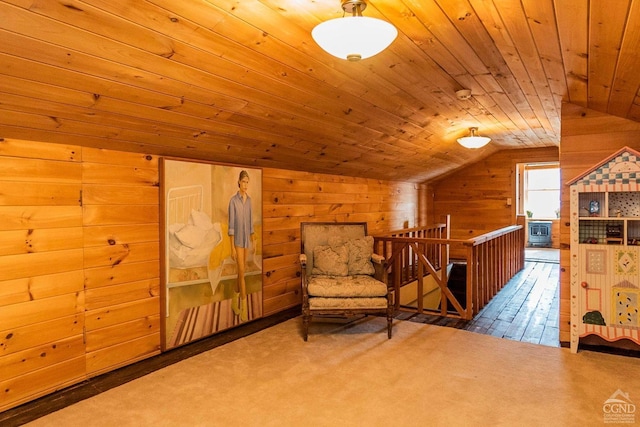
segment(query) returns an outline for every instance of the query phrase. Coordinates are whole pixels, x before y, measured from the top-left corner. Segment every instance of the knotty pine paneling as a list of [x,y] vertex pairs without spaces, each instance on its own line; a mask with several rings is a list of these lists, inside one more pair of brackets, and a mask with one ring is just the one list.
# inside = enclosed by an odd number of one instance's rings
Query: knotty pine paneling
[[0,366],[0,378],[11,378],[21,376],[62,362],[84,352],[84,344],[82,335],[75,335],[73,337],[62,339],[54,343],[48,343],[33,347],[4,356],[3,362]]
[[[67,354],[67,357],[61,362],[21,375],[0,381],[0,385],[3,395],[0,405],[2,410],[15,406],[20,403],[26,402],[39,396],[47,394],[76,383],[85,376],[85,371],[84,350],[79,354]],[[0,360],[0,363],[6,363]]]
[[640,123],[635,122],[567,103],[562,107],[562,131],[560,149],[560,163],[562,174],[560,237],[561,242],[560,275],[560,341],[566,343],[570,341],[570,204],[570,196],[569,187],[566,183],[590,169],[624,146],[640,151],[640,141],[637,136],[640,129]]
[[2,230],[26,230],[52,228],[67,227],[78,227],[82,225],[82,211],[80,206],[6,206],[0,205],[0,222],[2,225]]
[[148,279],[155,279],[159,280],[159,272],[160,267],[159,260],[136,263],[127,263],[119,265],[115,268],[108,266],[85,269],[85,289],[89,289],[133,282]]
[[26,275],[44,275],[82,269],[83,256],[83,252],[81,248],[65,250],[57,250],[42,252],[28,252],[24,254],[12,255],[7,255],[0,257],[0,268],[2,280],[6,280],[23,278]]
[[35,229],[0,231],[0,255],[15,255],[27,253],[63,250],[76,248],[82,245],[83,238],[81,227],[62,227],[58,228]]
[[58,295],[77,292],[83,289],[83,274],[82,270],[73,270],[61,273],[28,277],[22,277],[18,279],[10,280],[3,280],[0,284],[0,308],[8,305],[50,297]]
[[[159,332],[152,334],[146,334],[138,339],[128,340],[124,341],[104,349],[93,351],[87,354],[86,360],[87,370],[94,375],[96,375],[111,371],[117,367],[125,366],[147,358],[152,354],[157,353],[159,348],[160,336]],[[121,330],[128,325],[124,323],[121,328],[116,329]]]
[[[160,349],[159,294],[159,266],[160,254],[159,227],[159,177],[157,157],[138,154],[88,148],[83,148],[83,224],[88,236],[84,243],[84,271],[102,270],[107,272],[108,279],[103,282],[93,280],[85,295],[86,320],[85,318],[87,375],[92,376],[158,353]],[[120,269],[127,269],[126,281],[115,283],[110,279],[119,274]],[[137,227],[142,228],[140,233],[132,232]]]
[[[52,342],[64,339],[68,337],[81,336],[84,325],[83,321],[84,317],[82,313],[76,313],[72,315],[54,319],[54,320],[32,324],[18,328],[6,334],[0,335],[0,349],[2,349],[3,355],[10,354],[42,345],[42,331],[46,331],[48,339]],[[0,362],[4,363],[1,359]]]
[[[159,278],[148,279],[132,282],[127,282],[123,284],[113,284],[109,286],[104,286],[96,288],[85,288],[85,310],[90,311],[111,306],[123,304],[130,301],[140,300],[159,295],[160,282]],[[140,269],[140,264],[136,262],[135,267]]]
[[[0,411],[71,384],[157,354],[160,348],[160,265],[158,159],[152,155],[38,142],[4,139],[0,144],[0,189],[9,189],[0,200],[0,338]],[[300,304],[300,223],[304,221],[367,221],[370,235],[417,225],[429,203],[424,186],[408,183],[263,168],[263,253],[264,315],[269,315]],[[12,189],[19,184],[29,186],[29,206],[15,205],[20,199]],[[41,182],[59,190],[50,193],[37,191]],[[41,360],[32,356],[45,353],[53,345],[57,350]],[[13,369],[23,359],[20,370]]]
[[0,411],[58,388],[62,385],[82,381],[85,377],[83,330],[84,323],[83,258],[81,190],[82,171],[79,147],[0,139],[0,213],[0,335]]
[[[447,214],[451,214],[451,239],[466,239],[516,223],[516,164],[526,162],[543,162],[558,161],[558,149],[552,147],[520,150],[504,150],[458,171],[454,174],[429,183],[429,190],[432,202],[427,204],[431,206],[429,217],[432,221],[438,221]],[[452,252],[451,256],[464,256],[463,253]],[[509,197],[512,202],[511,206],[506,205]]]

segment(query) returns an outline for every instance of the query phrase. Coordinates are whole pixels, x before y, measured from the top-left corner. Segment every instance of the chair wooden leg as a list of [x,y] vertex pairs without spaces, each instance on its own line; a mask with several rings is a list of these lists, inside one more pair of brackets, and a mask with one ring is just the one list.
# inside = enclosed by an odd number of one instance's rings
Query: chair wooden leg
[[305,315],[303,315],[303,338],[305,342],[308,340],[308,336],[309,320],[309,316]]

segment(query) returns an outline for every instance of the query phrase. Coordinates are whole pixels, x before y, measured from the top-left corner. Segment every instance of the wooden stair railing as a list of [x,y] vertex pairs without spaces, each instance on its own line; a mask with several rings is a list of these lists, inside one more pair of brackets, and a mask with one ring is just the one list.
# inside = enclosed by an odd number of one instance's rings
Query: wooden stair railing
[[524,267],[524,250],[525,244],[524,229],[523,225],[513,225],[487,233],[469,240],[463,244],[467,249],[467,299],[471,298],[471,305],[473,309],[470,319],[476,314],[508,283],[510,279]]
[[[388,263],[394,262],[396,266],[391,277],[392,282],[401,286],[416,280],[424,276],[418,270],[422,264],[417,261],[420,256],[426,258],[436,271],[443,265],[448,265],[448,259],[446,264],[441,264],[441,257],[442,245],[430,243],[419,248],[403,243],[409,243],[424,239],[449,239],[450,218],[448,214],[442,222],[434,225],[392,231],[384,235],[376,237],[377,242],[382,242],[384,238],[394,238],[383,243],[376,243],[377,253],[384,256]],[[424,262],[421,267],[425,267]]]
[[[386,257],[388,264],[390,281],[395,289],[395,304],[397,310],[425,313],[425,312],[471,320],[524,265],[524,228],[521,224],[507,227],[466,240],[450,239],[450,220],[448,215],[445,222],[433,226],[394,231],[386,235],[375,237],[375,252]],[[449,251],[452,246],[465,248],[467,271],[465,301],[459,301],[448,287],[448,279]],[[441,293],[439,310],[425,309],[423,301],[424,289],[424,280],[428,275],[432,275]],[[416,295],[417,305],[415,309],[400,306],[399,297],[401,288],[412,281],[417,283]]]

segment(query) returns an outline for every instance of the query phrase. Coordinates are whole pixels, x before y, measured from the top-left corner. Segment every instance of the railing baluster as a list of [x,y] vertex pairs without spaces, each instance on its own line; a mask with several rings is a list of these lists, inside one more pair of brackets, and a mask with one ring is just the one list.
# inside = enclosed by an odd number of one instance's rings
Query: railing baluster
[[[418,313],[424,313],[424,296],[423,298],[424,292],[424,267],[422,262],[417,262],[416,261],[417,267],[417,307]],[[424,248],[424,245],[420,244],[417,246],[420,248]],[[415,259],[417,261],[417,253]]]

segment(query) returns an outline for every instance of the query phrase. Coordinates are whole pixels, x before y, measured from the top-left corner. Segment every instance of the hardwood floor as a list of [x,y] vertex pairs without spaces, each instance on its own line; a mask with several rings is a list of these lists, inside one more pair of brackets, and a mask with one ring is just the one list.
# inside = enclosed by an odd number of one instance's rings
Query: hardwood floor
[[[559,264],[547,262],[527,261],[525,266],[471,322],[437,316],[411,314],[404,312],[399,312],[394,316],[398,319],[458,328],[484,334],[488,334],[509,339],[559,347],[558,336],[558,286]],[[1,413],[0,414],[0,426],[18,426],[52,412],[187,358],[300,315],[300,308],[294,308],[267,318],[260,319],[187,345],[175,349],[157,356],[100,376]]]
[[456,328],[503,338],[549,346],[560,347],[558,323],[559,303],[559,264],[553,262],[525,261],[525,268],[516,275],[487,305],[473,320],[469,321],[447,318],[441,316],[407,313],[398,313],[395,318],[416,322]]

